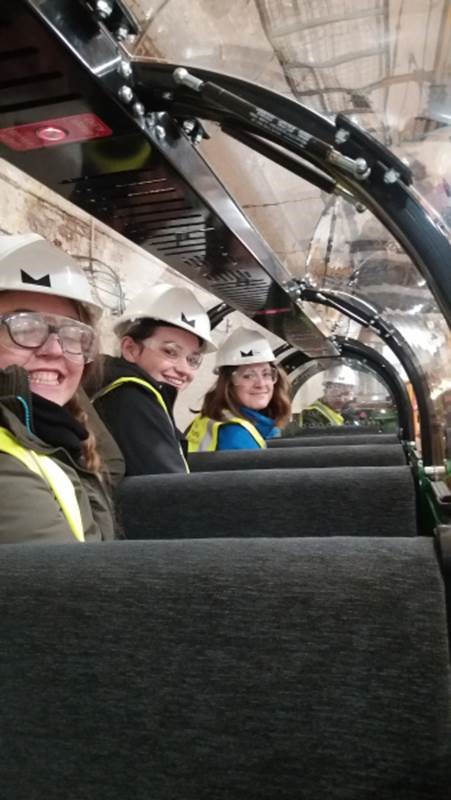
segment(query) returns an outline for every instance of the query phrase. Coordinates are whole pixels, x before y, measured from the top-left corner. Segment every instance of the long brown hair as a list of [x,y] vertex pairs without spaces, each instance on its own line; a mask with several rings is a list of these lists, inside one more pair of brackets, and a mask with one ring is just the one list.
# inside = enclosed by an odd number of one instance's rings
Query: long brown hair
[[[205,395],[201,410],[202,415],[218,421],[226,420],[226,412],[231,412],[234,416],[243,417],[243,413],[240,408],[240,404],[235,392],[235,388],[232,381],[232,375],[234,367],[226,366],[219,369],[218,378],[215,384]],[[277,371],[277,381],[274,386],[274,391],[270,402],[264,413],[273,420],[278,427],[284,427],[291,417],[291,393],[289,380],[284,370],[274,365]]]
[[97,444],[95,435],[90,427],[88,415],[83,409],[77,391],[74,396],[69,400],[65,407],[72,415],[79,422],[85,427],[88,433],[88,437],[81,442],[82,450],[82,466],[91,471],[97,473],[100,477],[102,472],[104,471],[104,467],[101,456],[97,448]]
[[[88,437],[82,443],[82,465],[87,469],[96,473],[101,478],[104,471],[104,466],[101,455],[97,448],[97,443],[95,435],[89,424],[88,414],[84,410],[77,391],[66,405],[67,410],[85,427],[88,433]],[[91,327],[96,328],[94,317],[92,313],[79,303],[76,303],[80,321],[91,326]],[[98,357],[92,362],[85,366],[82,378],[82,382],[90,377],[89,373],[100,369],[100,363]]]

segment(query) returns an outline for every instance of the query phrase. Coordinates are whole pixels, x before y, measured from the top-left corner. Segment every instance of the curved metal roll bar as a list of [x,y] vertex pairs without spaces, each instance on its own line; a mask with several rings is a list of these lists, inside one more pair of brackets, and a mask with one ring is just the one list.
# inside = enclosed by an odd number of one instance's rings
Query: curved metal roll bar
[[[382,380],[392,395],[396,406],[402,438],[407,441],[414,441],[414,432],[413,411],[409,396],[404,385],[395,368],[378,352],[359,341],[342,337],[337,337],[337,343],[342,357],[353,359],[366,366]],[[279,351],[280,358],[278,362],[289,374],[304,364],[312,363],[321,364],[322,359],[311,360],[299,351],[292,351],[285,354]]]

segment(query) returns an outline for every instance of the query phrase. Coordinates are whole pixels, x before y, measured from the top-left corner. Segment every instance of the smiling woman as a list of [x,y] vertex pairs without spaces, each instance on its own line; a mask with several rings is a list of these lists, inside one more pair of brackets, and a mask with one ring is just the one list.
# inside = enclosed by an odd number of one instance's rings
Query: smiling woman
[[74,302],[62,297],[41,295],[31,292],[13,291],[0,293],[0,318],[2,325],[0,332],[0,368],[11,366],[11,355],[14,353],[15,364],[26,369],[32,391],[62,407],[72,398],[79,386],[88,354],[92,351],[95,335],[93,328],[78,320],[79,313]]
[[187,388],[193,380],[202,360],[203,353],[216,350],[210,338],[210,322],[206,312],[189,289],[161,284],[137,294],[115,326],[115,331],[121,342],[121,358],[104,357],[103,384],[94,391],[93,403],[119,445],[125,458],[127,475],[189,472],[181,442],[181,437],[174,423],[173,408],[177,393]]
[[94,302],[86,278],[75,261],[38,235],[0,236],[0,481],[3,503],[0,521],[0,542],[73,542],[114,538],[111,504],[102,476],[102,464],[79,397],[80,383],[87,366],[93,360],[96,339],[95,324],[101,312]]
[[266,440],[280,435],[280,429],[289,419],[291,409],[289,383],[284,371],[273,364],[275,357],[268,341],[256,330],[239,328],[232,333],[218,351],[215,370],[218,374],[218,381],[205,396],[200,415],[193,422],[187,432],[189,452],[223,450],[259,449],[266,447]]

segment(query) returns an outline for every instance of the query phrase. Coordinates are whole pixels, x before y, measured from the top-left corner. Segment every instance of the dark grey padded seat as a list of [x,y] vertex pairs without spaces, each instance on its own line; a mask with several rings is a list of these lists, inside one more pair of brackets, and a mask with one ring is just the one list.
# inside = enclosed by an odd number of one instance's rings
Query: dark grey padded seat
[[195,473],[188,476],[172,474],[126,478],[121,485],[117,497],[118,514],[127,539],[209,538],[214,537],[352,536],[408,536],[417,534],[414,482],[410,468],[406,466],[382,467],[346,467],[340,468],[259,470]]
[[166,542],[121,542],[84,546],[3,546],[0,566],[1,718],[2,749],[0,767],[2,800],[260,800],[447,800],[451,784],[451,693],[443,587],[430,538],[409,539],[233,540]]
[[407,463],[402,444],[386,444],[384,447],[363,444],[355,445],[306,447],[302,446],[286,448],[277,448],[262,450],[245,450],[206,452],[194,453],[189,456],[189,465],[192,472],[199,472],[217,470],[250,469],[261,469],[307,467],[372,466],[402,465]]
[[286,438],[275,438],[267,442],[269,448],[290,447],[319,446],[339,446],[352,445],[359,446],[363,444],[382,445],[400,443],[395,434],[370,434],[355,436],[351,433],[349,435],[331,436],[331,435],[323,437],[319,436],[309,436]]
[[335,425],[329,425],[325,426],[309,426],[301,427],[296,433],[296,437],[319,435],[321,436],[328,435],[338,436],[354,434],[359,435],[382,435],[379,434],[376,426],[365,426],[343,425],[339,426]]

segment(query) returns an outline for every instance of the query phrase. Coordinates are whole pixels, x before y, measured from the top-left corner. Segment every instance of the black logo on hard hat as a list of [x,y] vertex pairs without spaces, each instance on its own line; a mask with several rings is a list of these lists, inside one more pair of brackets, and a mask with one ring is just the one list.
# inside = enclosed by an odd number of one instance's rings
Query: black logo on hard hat
[[247,352],[241,351],[240,352],[241,357],[245,358],[246,357],[251,357],[255,354],[254,353],[252,349],[251,350]]
[[42,278],[35,279],[26,272],[21,269],[21,279],[22,283],[26,284],[30,284],[40,286],[45,286],[51,288],[50,275],[48,274],[41,277]]
[[183,312],[181,314],[181,321],[187,324],[193,328],[195,327],[196,321],[195,319],[191,320],[187,319],[187,318]]

